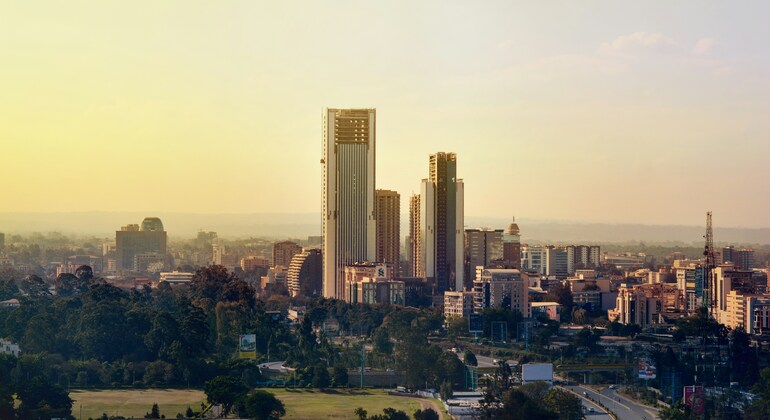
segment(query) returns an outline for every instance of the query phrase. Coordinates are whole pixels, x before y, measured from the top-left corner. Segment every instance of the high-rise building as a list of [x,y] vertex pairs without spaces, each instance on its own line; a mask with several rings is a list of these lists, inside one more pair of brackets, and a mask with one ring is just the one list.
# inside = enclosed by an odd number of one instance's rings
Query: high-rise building
[[[116,244],[117,266],[117,270],[138,271],[142,271],[148,260],[152,259],[151,254],[161,258],[155,258],[155,260],[165,261],[167,250],[167,234],[164,230],[162,222],[159,218],[149,217],[143,220],[141,226],[134,224],[123,226],[120,231],[116,231]],[[141,256],[140,261],[137,261],[137,256]]]
[[321,294],[322,290],[322,257],[320,249],[308,249],[294,256],[289,266],[287,276],[287,285],[291,296],[295,297],[300,295],[305,296],[317,296]]
[[425,271],[425,277],[434,281],[437,295],[449,290],[463,290],[464,259],[463,255],[464,217],[464,183],[456,176],[457,163],[456,154],[440,152],[429,157],[429,178],[423,179],[422,183],[420,204],[422,245],[421,252],[422,264]]
[[409,265],[408,276],[413,277],[425,277],[425,273],[423,263],[421,256],[422,244],[421,221],[421,208],[420,195],[416,194],[411,195],[409,205],[409,236],[408,253]]
[[1,252],[4,248],[5,242],[5,235],[4,233],[0,233],[0,250]]
[[376,246],[375,201],[375,151],[376,113],[375,109],[326,109],[324,113],[323,166],[323,241],[322,245],[323,265],[323,296],[330,298],[342,298],[344,294],[344,266],[355,262],[375,260]]
[[750,248],[743,248],[735,251],[734,258],[734,262],[737,268],[745,270],[752,270],[754,266],[754,250]]
[[546,248],[546,259],[545,261],[546,265],[545,274],[549,276],[554,276],[565,277],[569,274],[568,267],[568,254],[566,248],[562,247],[548,246]]
[[384,262],[390,264],[395,270],[399,271],[400,265],[400,196],[398,192],[394,191],[377,189],[375,193],[376,244],[375,260],[378,262]]
[[537,246],[525,246],[522,247],[522,256],[521,263],[524,270],[533,270],[542,275],[546,275],[547,263],[547,252],[545,247]]
[[503,250],[503,259],[506,265],[511,268],[517,269],[521,269],[521,247],[519,226],[515,222],[515,218],[514,218],[502,238]]
[[471,290],[477,267],[481,266],[486,268],[490,268],[490,262],[495,261],[502,260],[503,256],[502,244],[503,230],[479,229],[465,229],[464,251],[465,259],[465,270],[464,274],[465,282],[464,289]]
[[302,246],[296,243],[289,241],[281,241],[283,242],[278,242],[273,245],[272,255],[273,259],[273,266],[279,266],[288,267],[295,255],[302,252]]
[[525,317],[530,317],[530,311],[528,285],[523,280],[520,271],[515,269],[485,269],[479,268],[474,281],[474,310],[479,314],[484,308],[495,307],[500,307],[518,311]]
[[571,245],[566,247],[567,257],[567,262],[568,266],[567,270],[570,275],[574,274],[576,269],[595,268],[599,266],[600,260],[600,246]]

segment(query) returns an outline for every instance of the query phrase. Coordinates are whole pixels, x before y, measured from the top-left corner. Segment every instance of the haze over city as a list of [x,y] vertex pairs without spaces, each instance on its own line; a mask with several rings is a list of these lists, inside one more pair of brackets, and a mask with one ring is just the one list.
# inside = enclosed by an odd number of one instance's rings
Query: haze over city
[[458,153],[458,176],[464,179],[466,216],[586,222],[702,225],[705,210],[713,210],[717,226],[762,228],[770,226],[767,209],[770,186],[766,158],[770,153],[770,78],[766,42],[770,35],[766,21],[770,6],[761,2],[735,3],[691,2],[627,4],[611,2],[550,3],[490,2],[481,5],[438,2],[342,3],[331,9],[324,4],[162,2],[141,6],[111,2],[82,7],[68,3],[7,3],[0,6],[0,92],[0,133],[5,151],[0,176],[3,195],[0,212],[48,212],[312,213],[321,211],[322,110],[326,107],[371,107],[377,109],[377,187],[400,191],[403,197],[419,190],[419,179],[426,177],[428,154],[441,150]]

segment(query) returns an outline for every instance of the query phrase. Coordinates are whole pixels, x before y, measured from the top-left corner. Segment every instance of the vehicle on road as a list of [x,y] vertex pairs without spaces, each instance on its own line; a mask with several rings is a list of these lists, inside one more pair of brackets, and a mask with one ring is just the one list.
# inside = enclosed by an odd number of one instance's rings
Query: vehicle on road
[[586,396],[588,396],[588,393],[585,391],[583,391],[583,395]]
[[616,385],[611,385],[610,384],[609,389],[615,390],[617,388]]

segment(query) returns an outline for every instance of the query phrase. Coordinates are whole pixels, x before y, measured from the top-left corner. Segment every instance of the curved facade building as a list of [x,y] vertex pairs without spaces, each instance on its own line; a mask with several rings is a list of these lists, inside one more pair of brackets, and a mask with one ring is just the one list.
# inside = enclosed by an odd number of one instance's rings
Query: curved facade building
[[322,294],[322,273],[323,263],[322,254],[320,249],[309,249],[295,255],[290,262],[287,274],[287,286],[290,293],[293,297],[301,295],[306,296],[317,296]]
[[141,226],[140,231],[155,232],[160,232],[164,231],[164,227],[160,218],[154,217],[146,217],[142,222]]

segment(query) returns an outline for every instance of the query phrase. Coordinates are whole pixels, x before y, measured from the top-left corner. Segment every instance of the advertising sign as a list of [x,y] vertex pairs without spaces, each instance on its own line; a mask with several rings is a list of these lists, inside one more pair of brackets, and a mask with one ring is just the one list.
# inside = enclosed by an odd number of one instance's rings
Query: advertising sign
[[239,357],[243,359],[256,359],[256,335],[252,334],[245,334],[239,336]]
[[705,411],[705,394],[703,386],[684,386],[684,401],[686,406],[690,408],[693,413],[698,414],[703,414]]
[[656,367],[652,363],[650,359],[646,358],[640,358],[638,361],[638,377],[645,380],[654,379],[656,378]]
[[482,315],[478,314],[470,314],[469,317],[469,333],[483,333],[483,320]]

